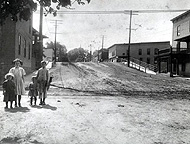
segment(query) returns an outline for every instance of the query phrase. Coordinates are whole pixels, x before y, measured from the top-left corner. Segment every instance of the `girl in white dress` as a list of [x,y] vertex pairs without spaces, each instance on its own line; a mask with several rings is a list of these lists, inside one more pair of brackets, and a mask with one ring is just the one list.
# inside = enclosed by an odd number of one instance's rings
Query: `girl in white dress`
[[25,70],[21,67],[20,66],[22,65],[22,61],[21,60],[17,58],[18,59],[16,59],[13,61],[15,65],[15,67],[11,68],[9,71],[10,74],[11,72],[14,76],[14,80],[16,87],[16,96],[15,107],[17,107],[17,97],[18,99],[18,106],[21,107],[21,94],[22,96],[25,92],[24,81],[24,75],[26,75],[26,74]]

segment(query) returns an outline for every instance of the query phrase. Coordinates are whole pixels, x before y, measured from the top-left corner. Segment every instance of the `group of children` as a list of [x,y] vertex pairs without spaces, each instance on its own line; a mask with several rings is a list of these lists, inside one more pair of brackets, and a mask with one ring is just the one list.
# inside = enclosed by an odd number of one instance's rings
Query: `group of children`
[[[47,91],[49,87],[51,80],[52,82],[52,77],[50,77],[49,72],[46,68],[46,62],[44,61],[41,62],[42,67],[37,71],[37,75],[36,76],[32,76],[32,80],[29,85],[29,89],[28,96],[30,96],[30,105],[33,105],[33,100],[35,106],[37,101],[37,96],[39,96],[40,101],[39,105],[45,105],[45,100],[47,96]],[[14,80],[14,75],[11,73],[9,73],[5,75],[5,80],[3,83],[3,92],[4,98],[3,100],[6,104],[5,108],[8,108],[8,102],[10,102],[10,108],[14,108],[12,106],[14,100],[16,103],[16,86]]]

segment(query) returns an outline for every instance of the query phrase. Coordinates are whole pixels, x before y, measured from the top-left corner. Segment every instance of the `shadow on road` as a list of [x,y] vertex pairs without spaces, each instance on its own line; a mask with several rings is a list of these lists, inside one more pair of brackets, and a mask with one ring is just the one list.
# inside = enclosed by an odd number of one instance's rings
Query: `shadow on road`
[[[20,141],[23,140],[19,137],[5,137],[7,138],[3,138],[0,142],[0,144],[20,144]],[[32,140],[34,141],[30,141],[30,143],[35,144],[45,144],[36,140]]]
[[37,105],[31,107],[41,109],[43,108],[44,109],[49,109],[53,111],[57,110],[57,107],[52,106],[48,104],[44,105],[41,105],[43,106]]
[[44,105],[43,104],[42,108],[49,109],[53,110],[53,111],[57,110],[57,107],[52,106],[48,104]]
[[6,112],[16,113],[17,112],[24,112],[22,113],[27,112],[29,112],[31,110],[27,107],[15,107],[17,108],[9,109],[5,109]]

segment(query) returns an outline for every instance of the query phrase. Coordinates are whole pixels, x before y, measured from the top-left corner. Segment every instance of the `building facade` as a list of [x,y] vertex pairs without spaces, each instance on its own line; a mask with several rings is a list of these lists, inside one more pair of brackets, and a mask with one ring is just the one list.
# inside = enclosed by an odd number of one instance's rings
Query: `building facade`
[[[169,48],[170,46],[170,42],[168,41],[164,42],[151,42],[135,43],[131,43],[130,46],[130,50],[129,54],[130,58],[130,61],[133,61],[133,59],[136,59],[140,61],[145,62],[148,64],[155,65],[157,64],[156,56],[158,55],[158,51],[161,49]],[[113,62],[116,62],[127,61],[128,57],[128,50],[129,44],[116,44],[108,48],[109,54],[109,60]]]
[[173,24],[172,44],[172,65],[172,69],[171,69],[173,74],[181,75],[186,76],[190,76],[190,10],[176,17],[171,20]]
[[104,48],[99,50],[98,49],[97,54],[96,53],[93,57],[93,61],[96,62],[107,62],[108,60],[108,49],[107,49]]
[[26,71],[27,73],[31,72],[31,68],[32,50],[32,43],[33,39],[32,34],[32,20],[24,21],[25,20],[17,21],[18,22],[13,21],[9,18],[7,18],[4,25],[0,26],[0,71],[1,69],[0,78],[1,83],[3,78],[3,77],[13,65],[12,61],[16,58],[20,58],[23,62],[23,67]]
[[173,24],[172,39],[172,47],[169,49],[164,50],[159,52],[158,61],[159,66],[159,70],[160,72],[164,71],[164,68],[162,66],[163,63],[166,63],[167,67],[167,71],[170,72],[170,76],[178,75],[183,76],[190,76],[190,11],[187,11],[176,17],[171,20]]

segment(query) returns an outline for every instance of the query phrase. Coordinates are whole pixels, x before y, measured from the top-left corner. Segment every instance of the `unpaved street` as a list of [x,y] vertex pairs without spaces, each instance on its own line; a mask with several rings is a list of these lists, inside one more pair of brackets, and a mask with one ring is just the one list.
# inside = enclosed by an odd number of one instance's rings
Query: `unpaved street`
[[[116,64],[89,64],[80,63],[74,66],[66,66],[58,65],[50,70],[54,75],[53,85],[48,93],[47,105],[42,107],[38,105],[33,107],[29,106],[29,98],[26,94],[22,99],[22,107],[12,109],[4,110],[4,106],[2,92],[0,94],[0,143],[4,144],[8,143],[17,144],[190,144],[190,103],[188,90],[189,86],[189,79],[175,78],[170,78],[165,75],[150,75],[130,69],[125,66]],[[30,78],[29,75],[26,79],[26,85]]]

